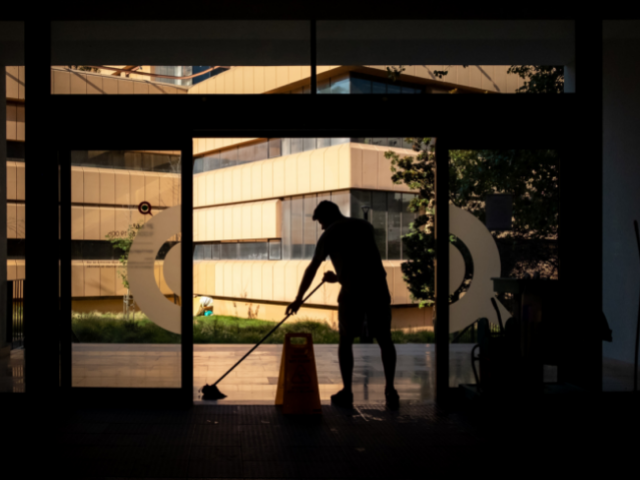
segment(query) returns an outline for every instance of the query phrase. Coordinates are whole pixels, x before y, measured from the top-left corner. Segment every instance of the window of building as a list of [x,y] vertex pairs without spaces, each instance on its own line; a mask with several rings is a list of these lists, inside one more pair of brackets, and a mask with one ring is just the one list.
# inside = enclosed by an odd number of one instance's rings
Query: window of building
[[265,242],[217,242],[199,243],[194,245],[193,260],[280,260],[282,257],[280,239],[273,239]]
[[402,235],[409,233],[409,225],[415,218],[415,214],[408,210],[409,203],[415,194],[408,193],[361,190],[347,190],[334,192],[285,198],[283,202],[282,233],[282,259],[312,259],[317,240],[322,233],[318,223],[312,220],[313,211],[320,201],[329,200],[337,204],[344,216],[365,219],[364,206],[370,207],[366,218],[373,225],[376,244],[383,259],[396,260],[404,259],[402,240]]

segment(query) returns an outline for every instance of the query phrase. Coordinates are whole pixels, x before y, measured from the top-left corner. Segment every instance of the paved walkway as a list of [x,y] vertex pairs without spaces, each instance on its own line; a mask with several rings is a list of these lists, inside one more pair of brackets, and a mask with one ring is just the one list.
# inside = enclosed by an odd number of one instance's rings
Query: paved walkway
[[[90,386],[121,387],[159,387],[176,388],[180,386],[180,345],[130,344],[82,344],[73,344],[73,385],[77,387]],[[228,396],[218,404],[272,404],[275,396],[282,346],[269,344],[261,346],[220,383],[220,390]],[[411,402],[429,402],[434,400],[435,364],[435,346],[431,344],[396,344],[398,355],[396,385],[403,400]],[[383,402],[384,376],[378,345],[354,345],[354,400],[363,404]],[[252,345],[194,345],[194,401],[201,401],[197,390],[206,383],[212,383],[249,350]],[[342,387],[338,364],[336,345],[314,345],[321,401],[328,403],[330,396]],[[0,392],[24,392],[24,349],[12,350],[11,356],[0,359]],[[609,359],[603,359],[603,391],[631,391],[633,387],[633,365]],[[451,344],[450,349],[450,385],[454,387],[462,383],[475,383],[470,365],[470,344]],[[545,381],[555,381],[554,367],[545,367]]]

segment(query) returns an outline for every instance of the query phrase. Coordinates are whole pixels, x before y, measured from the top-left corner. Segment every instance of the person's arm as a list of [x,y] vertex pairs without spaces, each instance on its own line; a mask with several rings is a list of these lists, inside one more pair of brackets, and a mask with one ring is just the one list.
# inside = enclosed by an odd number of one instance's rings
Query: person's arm
[[286,314],[288,315],[297,313],[301,305],[305,293],[310,286],[314,278],[319,267],[323,260],[318,256],[314,256],[311,262],[306,269],[302,279],[296,299],[286,308]]

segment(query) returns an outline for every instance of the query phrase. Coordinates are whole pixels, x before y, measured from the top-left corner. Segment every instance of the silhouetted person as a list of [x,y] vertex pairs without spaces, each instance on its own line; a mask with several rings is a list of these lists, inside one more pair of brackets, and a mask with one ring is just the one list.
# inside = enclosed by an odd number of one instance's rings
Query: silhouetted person
[[340,368],[344,389],[331,397],[332,403],[340,406],[351,407],[353,402],[352,385],[352,376],[354,363],[352,345],[355,337],[361,337],[365,315],[370,335],[376,339],[380,347],[386,382],[385,394],[387,406],[391,409],[398,409],[399,398],[394,386],[394,380],[396,361],[396,352],[391,336],[391,319],[390,296],[386,279],[386,275],[379,252],[375,243],[373,226],[366,221],[343,216],[336,204],[328,201],[322,201],[317,205],[312,218],[319,222],[324,232],[318,240],[313,258],[302,279],[296,300],[287,307],[286,314],[296,313],[300,307],[305,293],[311,284],[321,263],[329,256],[337,273],[325,272],[324,280],[330,283],[340,282],[341,286],[338,303],[340,343],[338,352]]

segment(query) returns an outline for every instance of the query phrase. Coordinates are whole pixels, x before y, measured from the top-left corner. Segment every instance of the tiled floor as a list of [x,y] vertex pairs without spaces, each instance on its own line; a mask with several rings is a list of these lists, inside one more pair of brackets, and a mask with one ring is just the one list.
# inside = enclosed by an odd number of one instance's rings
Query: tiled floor
[[638,417],[615,408],[614,414],[589,408],[589,422],[584,421],[585,411],[572,407],[559,412],[517,408],[517,413],[478,416],[459,411],[442,410],[431,404],[401,406],[400,412],[390,412],[378,404],[356,405],[358,410],[345,410],[323,404],[322,414],[311,419],[284,415],[278,407],[234,405],[196,406],[188,410],[92,408],[88,405],[72,411],[59,406],[52,415],[50,402],[44,407],[35,405],[6,417],[3,425],[11,435],[3,451],[7,460],[3,468],[3,478],[35,478],[130,479],[145,478],[308,479],[357,479],[543,478],[585,478],[599,471],[617,479],[635,471],[634,443],[623,431],[637,431]]
[[[121,387],[159,387],[176,388],[180,386],[180,345],[124,344],[73,344],[73,385],[77,387],[90,386]],[[217,404],[272,404],[275,397],[282,345],[262,345],[220,383],[218,388],[228,396]],[[428,402],[434,400],[435,368],[435,346],[431,344],[398,344],[397,351],[396,386],[403,400],[411,402]],[[354,401],[365,404],[383,402],[384,376],[378,345],[354,345]],[[198,390],[204,383],[213,383],[250,349],[252,345],[194,345],[194,401],[202,402]],[[338,364],[336,345],[314,345],[321,401],[328,404],[330,396],[342,387]],[[15,349],[9,357],[0,359],[0,391],[24,392],[24,349]],[[631,391],[633,387],[633,365],[610,359],[603,359],[603,391]],[[450,349],[450,385],[454,387],[462,383],[475,383],[471,369],[470,356],[471,344],[451,344]],[[554,381],[554,367],[545,367],[545,381]]]

